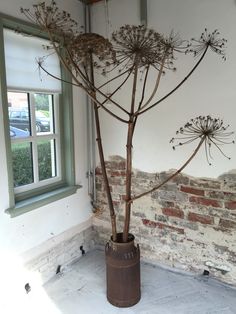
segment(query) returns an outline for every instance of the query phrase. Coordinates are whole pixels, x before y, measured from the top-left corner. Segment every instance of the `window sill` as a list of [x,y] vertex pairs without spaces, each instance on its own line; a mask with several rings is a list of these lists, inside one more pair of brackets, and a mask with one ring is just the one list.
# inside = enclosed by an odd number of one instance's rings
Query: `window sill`
[[82,186],[77,185],[73,185],[75,186],[63,187],[59,188],[55,190],[45,193],[23,200],[16,202],[14,207],[9,208],[5,210],[6,213],[10,215],[11,218],[18,216],[25,213],[43,206],[71,195],[76,193],[76,191]]

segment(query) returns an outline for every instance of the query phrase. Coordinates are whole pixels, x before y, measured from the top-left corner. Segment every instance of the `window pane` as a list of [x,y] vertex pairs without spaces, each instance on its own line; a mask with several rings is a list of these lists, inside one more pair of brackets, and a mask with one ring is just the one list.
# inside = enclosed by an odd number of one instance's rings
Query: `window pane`
[[27,93],[19,92],[8,92],[8,109],[10,128],[10,135],[11,139],[16,138],[21,138],[29,136],[31,131],[30,122],[30,113],[28,99],[28,95]]
[[13,143],[12,146],[13,169],[14,188],[15,187],[17,187],[32,183],[33,183],[33,173],[32,154],[32,150],[31,143]]
[[36,125],[36,131],[37,133],[44,132],[49,132],[53,133],[54,132],[53,119],[54,114],[53,113],[53,108],[52,95],[37,93],[39,94],[34,94],[35,105]]
[[55,141],[53,140],[46,140],[38,142],[38,159],[39,175],[39,179],[40,181],[51,178],[56,176],[56,172],[55,151]]

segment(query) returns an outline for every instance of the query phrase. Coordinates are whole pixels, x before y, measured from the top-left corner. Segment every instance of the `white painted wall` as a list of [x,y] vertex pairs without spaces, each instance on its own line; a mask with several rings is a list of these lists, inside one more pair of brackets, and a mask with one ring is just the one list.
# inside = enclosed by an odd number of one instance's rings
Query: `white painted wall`
[[[181,89],[158,107],[142,116],[137,126],[134,142],[134,152],[133,157],[134,167],[151,172],[179,168],[192,152],[195,146],[188,146],[180,148],[173,152],[169,140],[175,135],[175,131],[185,124],[189,119],[201,115],[209,115],[223,118],[226,124],[230,124],[232,130],[236,131],[235,107],[236,93],[235,85],[236,55],[236,32],[234,27],[236,14],[236,2],[232,0],[223,1],[219,0],[202,0],[198,1],[190,0],[148,0],[148,27],[153,28],[157,31],[167,35],[173,28],[184,39],[197,38],[206,27],[211,31],[218,29],[224,38],[228,39],[227,61],[223,62],[220,57],[210,51],[208,55],[194,74]],[[93,5],[93,30],[107,36],[114,30],[125,24],[140,24],[139,0],[109,0]],[[191,164],[185,169],[185,173],[196,176],[216,177],[223,173],[236,168],[236,145],[224,146],[224,152],[232,158],[230,162],[214,150],[213,166],[208,166],[203,149]],[[121,123],[116,121],[103,112],[102,117],[102,129],[104,137],[105,153],[106,158],[111,155],[118,155],[125,156],[126,129]],[[175,86],[188,72],[195,61],[192,57],[182,58],[176,64],[178,69],[176,73],[167,73],[162,81],[159,95],[163,95]],[[119,100],[123,103],[127,103],[129,89],[119,95]]]
[[[11,218],[3,211],[9,207],[8,180],[7,175],[3,123],[2,106],[0,106],[0,163],[1,167],[0,186],[0,241],[1,257],[5,256],[22,254],[22,253],[40,245],[48,240],[52,243],[54,237],[72,228],[74,231],[74,226],[84,225],[84,223],[90,219],[91,215],[90,203],[87,192],[87,187],[86,172],[87,168],[86,145],[86,123],[85,106],[82,105],[85,103],[85,96],[74,90],[74,113],[75,149],[76,171],[76,183],[84,186],[76,194],[32,211],[15,218]],[[17,17],[22,18],[22,15],[18,12],[21,6],[26,8],[31,6],[36,1],[30,0],[10,0],[1,2],[0,11],[6,14]],[[78,0],[71,0],[63,1],[56,1],[60,7],[72,13],[73,18],[78,19],[83,23],[83,13],[82,6]]]

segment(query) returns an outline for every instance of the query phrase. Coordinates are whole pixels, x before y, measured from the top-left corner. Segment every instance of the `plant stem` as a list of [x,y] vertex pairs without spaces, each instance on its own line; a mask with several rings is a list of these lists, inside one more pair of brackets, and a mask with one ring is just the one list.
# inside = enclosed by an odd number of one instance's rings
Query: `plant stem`
[[164,96],[156,102],[147,108],[143,110],[139,110],[133,114],[136,116],[137,116],[144,113],[148,111],[159,104],[161,102],[167,98],[172,94],[180,87],[181,87],[183,83],[187,80],[196,69],[203,59],[206,54],[207,51],[209,46],[207,46],[201,57],[196,64],[188,74],[177,86]]
[[197,147],[194,151],[193,153],[183,165],[174,173],[169,177],[159,184],[151,189],[151,190],[145,192],[133,197],[130,201],[130,203],[131,203],[136,200],[158,189],[172,179],[178,175],[191,161],[195,156],[204,142],[206,137],[207,136],[203,136]]
[[103,147],[101,137],[100,125],[99,118],[98,110],[95,102],[93,102],[95,116],[95,120],[96,128],[98,150],[100,159],[101,167],[104,183],[105,190],[107,197],[108,201],[108,205],[110,213],[111,222],[112,228],[112,238],[114,242],[116,241],[117,237],[116,218],[116,217],[112,200],[112,198],[109,183],[107,175],[105,162],[104,158]]
[[[100,122],[97,104],[95,103],[97,102],[93,101],[93,105],[95,116],[95,120],[97,139],[97,143],[100,160],[102,173],[103,177],[105,190],[107,197],[110,214],[112,230],[112,238],[114,242],[118,239],[117,238],[116,217],[112,200],[111,192],[107,174],[106,169],[102,142],[101,135]],[[90,79],[93,86],[94,84],[93,60],[92,55],[93,54],[90,54]],[[94,96],[94,98],[96,98],[96,94],[95,90],[93,90]]]
[[[92,84],[91,83],[84,73],[83,73],[74,61],[72,56],[71,55],[70,51],[67,48],[67,53],[77,72],[83,80],[85,82],[88,84],[88,87],[92,88],[97,92],[103,97],[107,100],[111,101],[115,106],[125,113],[128,114],[128,113],[125,109],[112,99],[106,96],[100,89],[95,86],[95,82],[94,85]],[[102,107],[102,104],[101,105]]]
[[[39,67],[47,74],[55,79],[59,80],[66,83],[70,84],[74,86],[77,86],[84,90],[89,97],[92,101],[97,103],[97,105],[116,119],[123,123],[128,124],[128,121],[123,119],[112,112],[104,106],[104,103],[110,98],[108,97],[107,96],[107,100],[102,103],[99,102],[96,97],[94,99],[94,97],[89,90],[89,89],[84,86],[83,85],[83,84],[78,81],[78,79],[73,77],[73,78],[76,83],[70,82],[68,82],[62,79],[55,76],[49,72],[40,64],[39,63]],[[69,70],[66,68],[65,68],[65,69]],[[91,90],[91,87],[90,88]]]
[[130,223],[131,201],[130,203],[131,197],[132,173],[132,142],[133,138],[135,121],[133,116],[135,103],[135,99],[137,82],[138,72],[138,67],[135,63],[134,74],[133,87],[132,92],[131,103],[130,116],[130,120],[128,126],[127,138],[126,153],[126,193],[125,214],[124,224],[123,235],[123,242],[127,242],[128,238]]
[[[107,112],[112,116],[118,120],[124,123],[128,123],[129,122],[121,118],[117,115],[112,112],[108,109],[102,103],[98,102],[97,98],[96,97],[94,98],[89,91],[89,86],[87,89],[82,83],[81,84],[74,73],[73,75],[73,71],[71,71],[70,67],[60,52],[55,43],[53,40],[52,34],[51,34],[50,30],[46,29],[47,32],[52,43],[53,47],[63,67],[70,73],[72,78],[86,93],[92,101],[97,103]],[[70,53],[67,48],[68,57],[69,56],[71,61],[73,64],[75,69],[80,75],[84,82],[89,84],[90,88],[91,90],[91,88],[96,89],[95,85],[91,85],[91,83],[81,71],[79,67],[75,63]],[[118,104],[117,104],[112,100],[111,99],[112,102],[120,107]],[[121,108],[124,110],[122,107]]]
[[[121,89],[121,88],[126,82],[129,78],[132,73],[132,69],[131,69],[127,76],[117,88],[108,95],[110,96],[106,96],[108,97],[102,102],[102,105],[106,104],[106,102],[108,102],[115,93],[120,89]],[[129,112],[125,110],[126,113],[129,114]]]
[[154,88],[154,89],[151,95],[145,104],[138,109],[135,114],[141,112],[139,111],[143,111],[149,104],[152,100],[153,98],[156,94],[157,90],[159,86],[161,77],[165,63],[166,57],[164,57],[161,63],[161,67],[160,67],[156,81]]

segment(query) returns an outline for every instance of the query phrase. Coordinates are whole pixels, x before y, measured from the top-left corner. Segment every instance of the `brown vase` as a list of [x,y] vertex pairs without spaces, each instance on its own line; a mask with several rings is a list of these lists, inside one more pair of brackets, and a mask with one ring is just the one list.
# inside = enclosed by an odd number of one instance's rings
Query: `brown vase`
[[139,301],[141,296],[140,281],[140,254],[139,245],[135,246],[134,241],[134,237],[131,233],[129,235],[127,244],[122,242],[122,233],[117,233],[117,241],[113,243],[112,239],[107,243],[105,248],[106,260],[107,289],[107,298],[109,302],[115,306],[120,307],[129,307],[135,305]]

